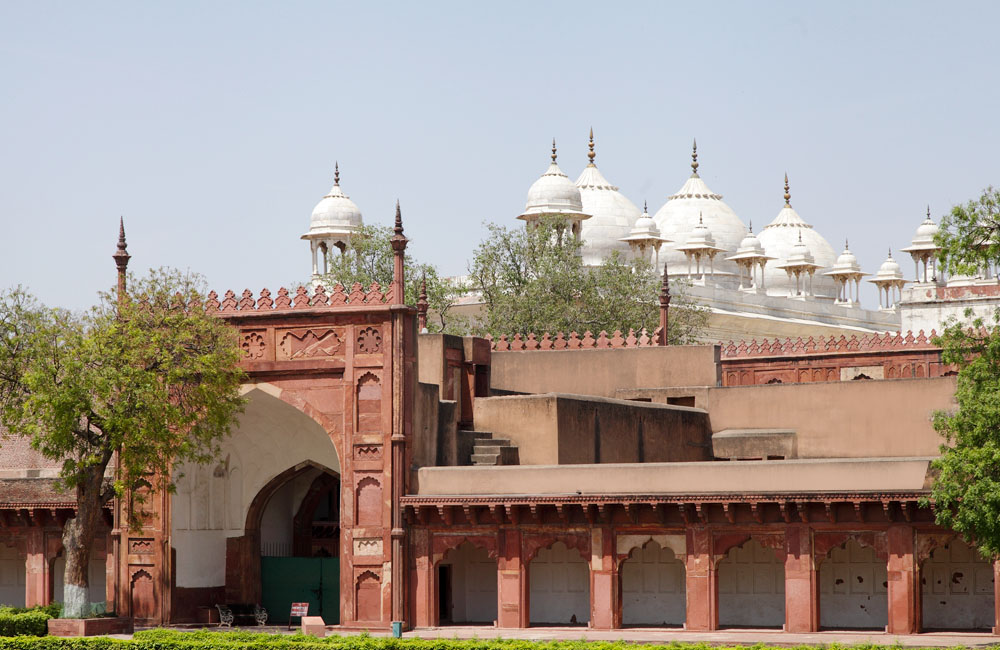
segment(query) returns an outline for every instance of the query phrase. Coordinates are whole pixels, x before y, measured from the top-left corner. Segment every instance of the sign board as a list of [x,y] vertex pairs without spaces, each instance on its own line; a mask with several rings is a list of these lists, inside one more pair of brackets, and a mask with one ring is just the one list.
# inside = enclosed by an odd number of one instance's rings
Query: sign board
[[292,602],[289,618],[289,629],[291,629],[291,621],[292,617],[303,617],[308,616],[309,604],[308,602]]

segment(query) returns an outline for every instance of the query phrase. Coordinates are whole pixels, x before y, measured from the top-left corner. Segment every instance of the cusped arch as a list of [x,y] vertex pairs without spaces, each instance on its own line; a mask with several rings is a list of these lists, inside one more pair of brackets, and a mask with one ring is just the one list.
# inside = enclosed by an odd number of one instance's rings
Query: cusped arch
[[539,551],[550,548],[557,543],[562,542],[569,549],[576,549],[588,566],[591,552],[590,536],[569,533],[565,534],[539,535],[527,537],[524,541],[524,561],[527,565],[536,557]]
[[498,545],[496,537],[491,535],[461,534],[455,535],[434,535],[432,539],[432,562],[435,567],[446,559],[451,552],[456,550],[463,544],[467,542],[477,549],[486,551],[488,558],[498,560]]
[[653,542],[662,549],[668,549],[673,553],[674,557],[682,562],[686,562],[686,536],[682,534],[661,534],[648,533],[644,534],[621,534],[617,536],[615,554],[619,567],[626,560],[633,556],[635,551],[646,547]]
[[830,532],[814,534],[814,561],[817,569],[827,559],[834,548],[845,548],[847,543],[852,540],[860,546],[869,548],[873,550],[877,558],[888,562],[888,543],[885,533],[873,531],[856,531],[854,532]]

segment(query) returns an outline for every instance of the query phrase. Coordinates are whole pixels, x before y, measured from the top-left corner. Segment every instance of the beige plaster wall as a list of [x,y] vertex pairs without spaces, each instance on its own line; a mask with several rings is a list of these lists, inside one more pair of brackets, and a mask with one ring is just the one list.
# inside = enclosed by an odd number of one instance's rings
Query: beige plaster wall
[[911,379],[764,385],[710,389],[705,407],[709,412],[713,432],[729,429],[793,429],[796,433],[797,454],[799,458],[829,458],[937,456],[943,440],[932,427],[931,419],[935,411],[954,408],[955,377]]
[[509,438],[518,445],[521,465],[546,464],[616,463],[695,461],[712,459],[708,415],[701,409],[601,398],[551,394],[480,398],[475,401],[475,418],[477,429],[493,433],[495,437]]
[[470,467],[437,467],[420,469],[419,495],[520,495],[573,494],[747,493],[837,491],[905,491],[925,489],[930,458],[908,458],[904,459],[870,459],[710,462],[582,465]]
[[553,392],[614,397],[617,390],[631,388],[678,386],[717,386],[721,380],[720,351],[718,346],[669,346],[629,349],[597,349],[550,351],[519,351],[493,352],[491,366],[491,388],[526,393],[542,393]]

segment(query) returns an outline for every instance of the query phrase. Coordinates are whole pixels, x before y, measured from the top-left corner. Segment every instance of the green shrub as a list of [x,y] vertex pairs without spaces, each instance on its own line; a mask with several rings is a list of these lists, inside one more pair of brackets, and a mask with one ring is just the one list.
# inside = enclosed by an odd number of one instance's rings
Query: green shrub
[[0,637],[25,636],[43,636],[47,634],[47,621],[53,617],[43,611],[27,611],[19,613],[12,613],[0,612]]

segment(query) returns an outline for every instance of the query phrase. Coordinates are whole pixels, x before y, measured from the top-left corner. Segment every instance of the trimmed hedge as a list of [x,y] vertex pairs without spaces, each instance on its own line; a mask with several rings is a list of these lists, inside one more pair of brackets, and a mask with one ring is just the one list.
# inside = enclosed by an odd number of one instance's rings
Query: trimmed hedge
[[[41,638],[25,637],[0,638],[0,650],[288,650],[573,650],[635,650],[640,647],[644,650],[724,650],[725,646],[713,646],[706,643],[673,643],[652,645],[618,642],[557,641],[543,642],[512,639],[396,639],[387,637],[353,636],[334,636],[321,639],[303,635],[267,634],[245,631],[220,632],[208,631],[184,632],[158,629],[138,632],[128,641],[100,637],[76,638],[45,637]],[[899,646],[868,644],[849,646],[832,644],[820,647],[830,650],[900,650]],[[752,646],[727,646],[743,650],[789,650],[757,644]],[[816,646],[800,646],[798,650],[816,650]]]
[[47,632],[47,622],[52,617],[47,611],[24,611],[17,613],[9,610],[14,608],[6,608],[0,611],[0,637],[29,636],[34,637],[45,636]]

